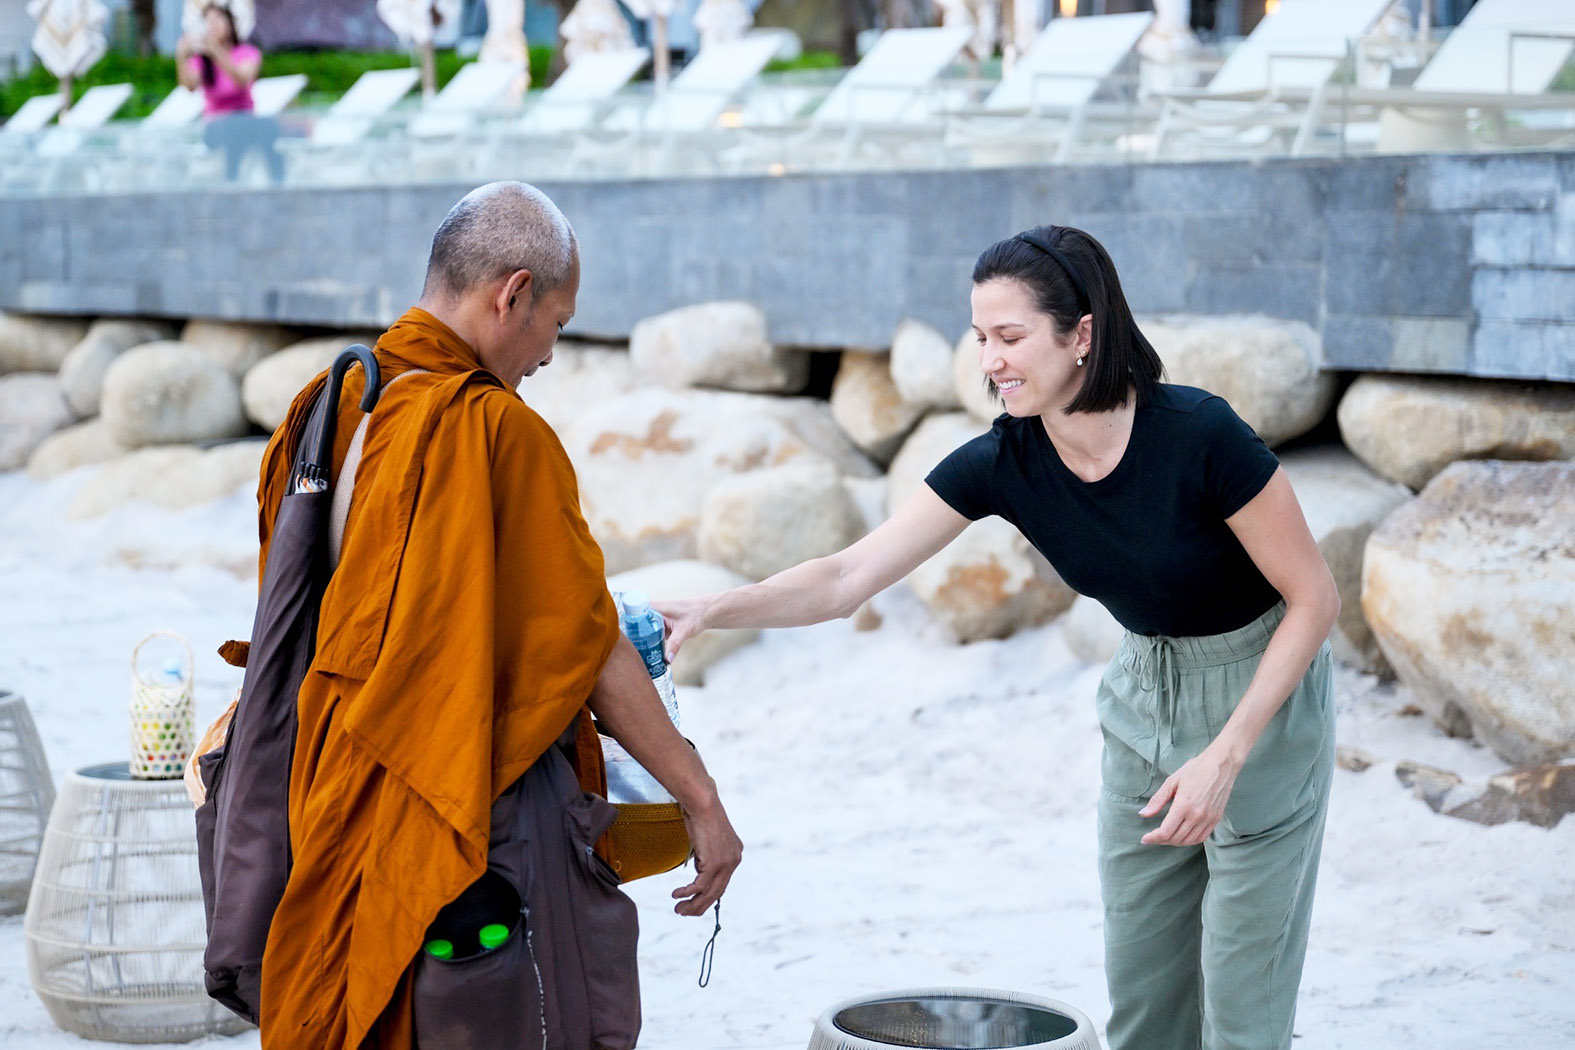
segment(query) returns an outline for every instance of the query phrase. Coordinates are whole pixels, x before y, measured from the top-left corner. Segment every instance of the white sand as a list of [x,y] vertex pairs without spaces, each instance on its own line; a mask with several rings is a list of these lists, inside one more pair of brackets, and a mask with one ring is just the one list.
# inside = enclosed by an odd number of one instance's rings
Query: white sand
[[[719,665],[705,688],[681,692],[685,729],[706,756],[746,845],[745,862],[726,898],[713,982],[703,991],[695,983],[710,921],[680,920],[667,909],[676,874],[633,885],[642,909],[645,1046],[658,1050],[802,1049],[818,1012],[839,998],[914,985],[963,985],[1035,991],[1073,1003],[1102,1027],[1108,1008],[1101,967],[1100,911],[1092,841],[1099,743],[1090,700],[1099,671],[1071,658],[1055,625],[996,642],[954,647],[901,586],[876,600],[885,626],[862,634],[843,622],[773,633]],[[1490,752],[1444,737],[1423,718],[1401,716],[1406,694],[1347,671],[1339,676],[1340,738],[1380,758],[1366,773],[1338,772],[1297,1030],[1299,1050],[1477,1050],[1482,1047],[1545,1050],[1575,1046],[1575,817],[1551,831],[1518,824],[1488,829],[1433,814],[1394,780],[1393,761],[1418,758],[1474,777],[1502,768]],[[166,627],[187,635],[197,650],[199,719],[212,718],[240,681],[212,652],[223,639],[248,635],[254,598],[255,522],[249,493],[179,515],[137,507],[95,522],[68,522],[64,510],[80,476],[44,484],[0,474],[0,685],[26,694],[56,773],[124,757],[128,656],[147,631]],[[20,915],[0,920],[0,1046],[41,1050],[88,1045],[57,1030],[29,988]],[[223,1043],[254,1047],[255,1033]]]

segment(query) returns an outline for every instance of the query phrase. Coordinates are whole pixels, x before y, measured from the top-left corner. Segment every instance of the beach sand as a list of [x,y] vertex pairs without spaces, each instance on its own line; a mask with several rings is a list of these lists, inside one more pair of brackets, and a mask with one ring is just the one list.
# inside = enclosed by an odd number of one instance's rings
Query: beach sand
[[[711,986],[696,987],[710,921],[674,917],[667,894],[687,879],[682,871],[631,885],[642,918],[643,1047],[659,1050],[796,1050],[807,1044],[816,1015],[844,997],[920,985],[975,986],[1045,994],[1079,1007],[1101,1028],[1109,1010],[1101,967],[1101,918],[1093,842],[1099,742],[1091,699],[1100,671],[1071,657],[1055,623],[1000,641],[954,646],[901,584],[875,600],[884,626],[860,634],[847,621],[769,633],[714,668],[705,687],[680,690],[683,726],[710,765],[747,852],[725,900]],[[1337,674],[1340,741],[1376,756],[1366,772],[1337,771],[1296,1035],[1298,1050],[1558,1050],[1575,1045],[1575,817],[1552,830],[1516,824],[1487,828],[1434,814],[1394,779],[1394,761],[1416,759],[1476,778],[1504,767],[1489,751],[1445,736],[1426,719],[1408,714],[1405,690],[1344,669]],[[0,473],[0,686],[26,695],[57,779],[71,769],[125,757],[130,652],[153,629],[181,632],[195,648],[199,723],[215,717],[240,680],[213,652],[223,640],[248,636],[255,597],[256,516],[251,492],[176,514],[138,505],[91,522],[69,521],[65,510],[84,472],[47,483]],[[0,1046],[40,1050],[90,1045],[57,1029],[29,987],[21,915],[0,919]],[[256,1033],[213,1043],[255,1047]]]

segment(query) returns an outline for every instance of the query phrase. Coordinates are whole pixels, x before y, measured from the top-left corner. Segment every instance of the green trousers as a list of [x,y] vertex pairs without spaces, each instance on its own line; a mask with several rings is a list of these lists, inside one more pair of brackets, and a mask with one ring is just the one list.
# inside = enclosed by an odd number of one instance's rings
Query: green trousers
[[1236,782],[1223,820],[1203,844],[1187,847],[1141,844],[1141,836],[1160,825],[1162,815],[1143,819],[1138,812],[1168,776],[1215,739],[1241,698],[1284,611],[1282,604],[1242,629],[1208,637],[1125,636],[1101,681],[1097,701],[1104,742],[1098,821],[1107,978],[1112,1011],[1106,1039],[1111,1050],[1289,1050],[1335,755],[1330,649],[1326,642],[1300,683],[1261,735]]

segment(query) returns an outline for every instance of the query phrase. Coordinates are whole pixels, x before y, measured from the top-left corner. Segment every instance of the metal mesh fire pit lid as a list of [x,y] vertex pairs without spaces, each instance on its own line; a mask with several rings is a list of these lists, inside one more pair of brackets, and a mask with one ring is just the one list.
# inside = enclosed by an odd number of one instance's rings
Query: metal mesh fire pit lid
[[1003,992],[969,989],[919,989],[836,1004],[821,1017],[810,1050],[874,1050],[888,1046],[932,1050],[1098,1050],[1098,1040],[1087,1018],[1075,1009],[1054,1000]]

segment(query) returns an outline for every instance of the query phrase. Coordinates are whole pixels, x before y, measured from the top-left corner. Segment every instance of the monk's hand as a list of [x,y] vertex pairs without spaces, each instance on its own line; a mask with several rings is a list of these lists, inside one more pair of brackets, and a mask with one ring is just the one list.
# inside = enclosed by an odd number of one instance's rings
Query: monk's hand
[[703,598],[658,600],[652,602],[652,606],[663,618],[666,628],[665,655],[668,662],[673,662],[683,644],[706,628],[704,617],[709,605],[709,599]]
[[1140,842],[1150,845],[1188,846],[1203,843],[1223,817],[1239,768],[1223,751],[1212,746],[1183,765],[1165,781],[1139,813],[1146,818],[1154,817],[1169,803],[1169,808],[1160,826],[1144,835]]
[[743,847],[726,814],[719,799],[713,799],[709,805],[697,810],[685,809],[684,816],[693,853],[696,876],[692,882],[673,891],[672,897],[679,901],[674,910],[680,915],[701,916],[721,897],[740,862]]

